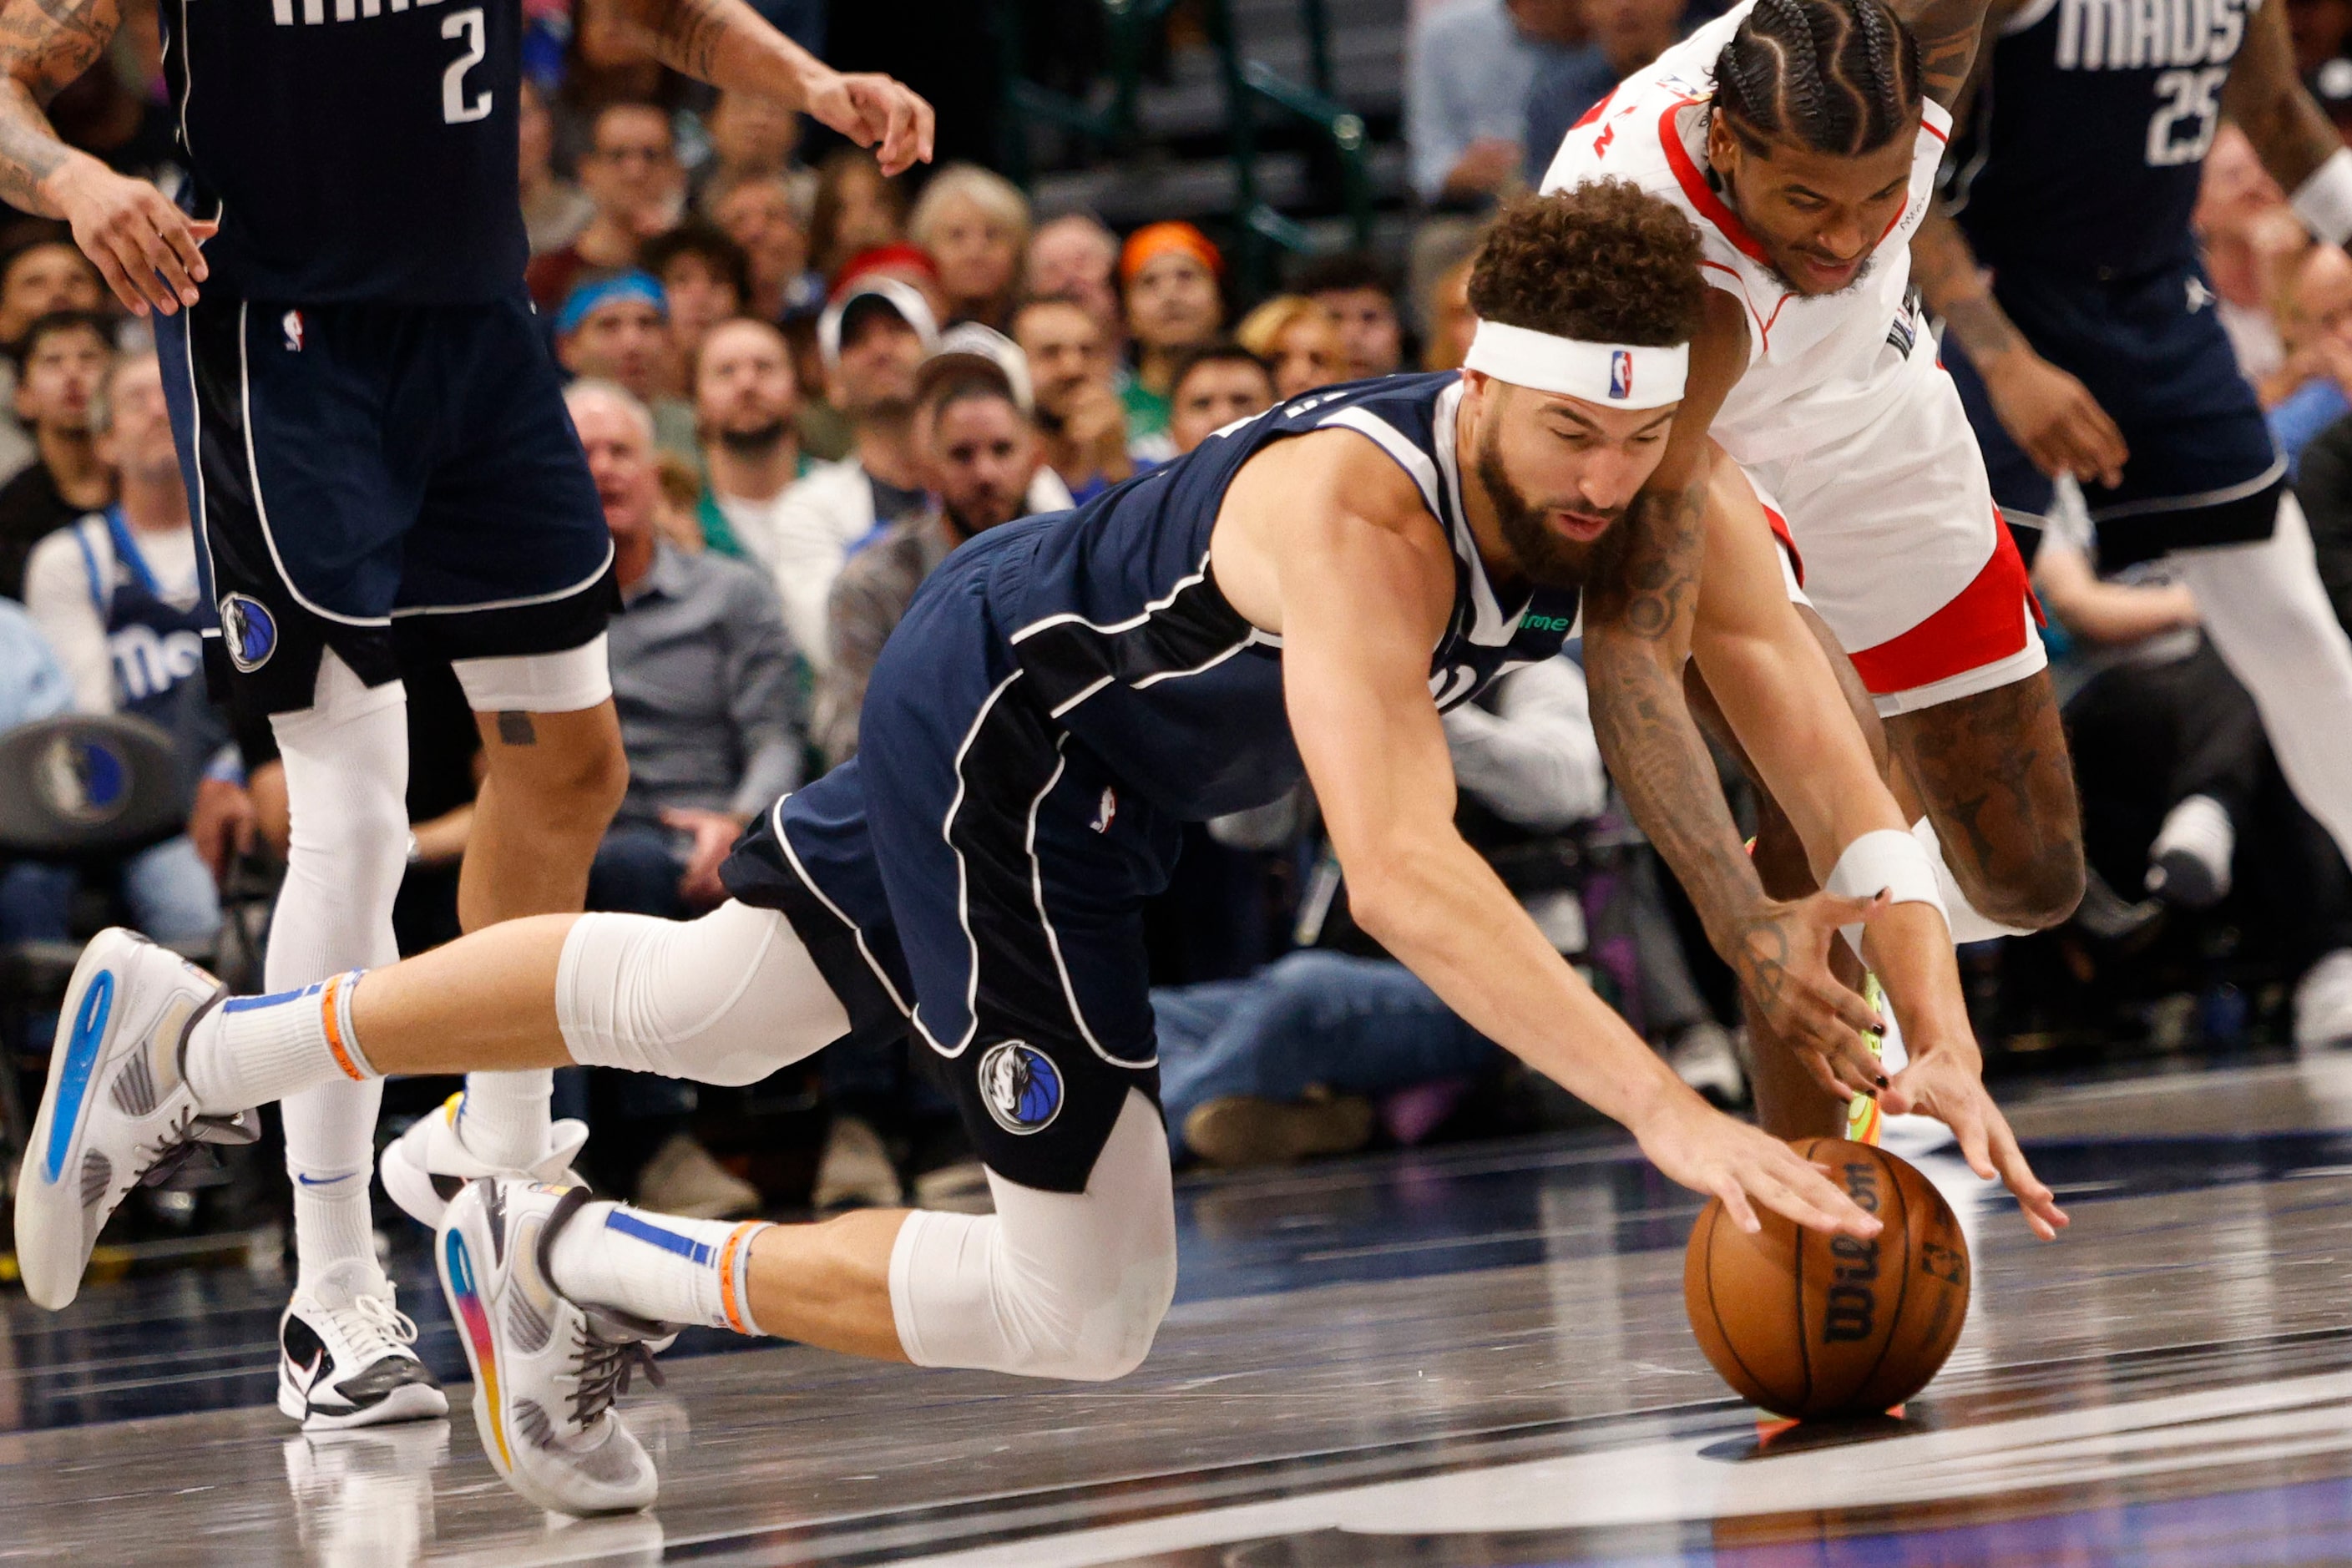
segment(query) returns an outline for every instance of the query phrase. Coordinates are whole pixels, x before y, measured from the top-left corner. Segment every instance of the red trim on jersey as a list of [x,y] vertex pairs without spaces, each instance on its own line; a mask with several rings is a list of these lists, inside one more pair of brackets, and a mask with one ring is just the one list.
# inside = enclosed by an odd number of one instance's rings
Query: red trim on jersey
[[1932,685],[2015,656],[2027,647],[2026,616],[2030,609],[2040,621],[2040,607],[2032,592],[2026,570],[2008,528],[1996,512],[1996,544],[1991,557],[1974,580],[1953,599],[1917,626],[1874,647],[1852,652],[1851,660],[1872,694],[1885,696]]
[[1659,123],[1660,140],[1670,167],[1687,197],[1704,218],[1713,224],[1736,247],[1761,265],[1770,266],[1769,255],[1734,213],[1714,192],[1685,147],[1673,121],[1679,110],[1699,100],[1687,98],[1675,100],[1662,114]]
[[1582,129],[1591,124],[1602,117],[1616,95],[1617,89],[1613,89],[1595,104],[1570,128],[1571,132]]
[[1759,501],[1772,533],[1790,559],[1798,584],[1801,588],[1804,583],[1805,570],[1801,554],[1794,541],[1786,519],[1780,510]]
[[[1793,295],[1783,291],[1769,318],[1765,317],[1756,307],[1746,288],[1746,279],[1732,268],[1722,263],[1703,258],[1700,266],[1723,273],[1732,279],[1738,296],[1747,308],[1757,327],[1759,335],[1759,353],[1769,352],[1769,333],[1781,310]],[[1723,289],[1727,292],[1733,292],[1733,289]]]

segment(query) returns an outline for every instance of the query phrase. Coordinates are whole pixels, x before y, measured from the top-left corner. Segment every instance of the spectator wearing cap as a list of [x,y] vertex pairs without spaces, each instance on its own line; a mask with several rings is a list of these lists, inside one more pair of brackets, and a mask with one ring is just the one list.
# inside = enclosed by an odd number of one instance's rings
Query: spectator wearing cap
[[1329,311],[1339,325],[1347,378],[1363,379],[1395,374],[1402,364],[1402,333],[1396,303],[1386,274],[1376,261],[1360,252],[1318,258],[1301,272],[1297,291],[1316,300]]
[[61,233],[56,237],[36,238],[0,258],[0,481],[15,477],[36,459],[34,435],[13,411],[15,386],[23,361],[24,339],[34,320],[58,310],[98,311],[104,308],[107,297],[103,283],[94,265]]
[[1260,304],[1244,318],[1234,332],[1235,341],[1267,364],[1272,372],[1276,398],[1286,399],[1346,377],[1345,353],[1337,322],[1318,302],[1302,294],[1278,295]]
[[1190,352],[1179,365],[1172,390],[1170,434],[1178,455],[1191,452],[1212,434],[1230,423],[1264,412],[1276,401],[1272,372],[1263,360],[1237,343],[1224,342]]
[[1114,367],[1118,366],[1126,347],[1126,324],[1117,279],[1120,244],[1109,229],[1089,213],[1072,213],[1055,217],[1037,227],[1029,243],[1024,268],[1027,287],[1034,297],[1058,296],[1075,300],[1093,317]]
[[1068,506],[1068,495],[1044,461],[1032,420],[1032,397],[1020,352],[1010,341],[975,322],[950,329],[918,374],[917,423],[931,502],[922,512],[897,522],[850,557],[833,585],[828,613],[831,652],[817,685],[813,738],[832,766],[856,753],[860,708],[875,661],[922,581],[952,551],[979,533],[1022,516]]
[[646,272],[632,270],[581,284],[566,299],[555,322],[558,359],[573,376],[607,380],[619,384],[652,411],[659,447],[698,461],[692,410],[681,400],[667,394],[666,384],[673,362],[666,298],[660,284]]
[[1030,298],[1016,310],[1012,323],[1013,338],[1026,359],[1034,392],[1034,419],[1046,463],[1081,504],[1138,469],[1128,446],[1126,413],[1115,382],[1113,359],[1096,319],[1077,297],[1064,295]]
[[929,254],[936,265],[950,321],[974,321],[1002,331],[1008,325],[1032,226],[1028,200],[1012,182],[975,164],[951,164],[932,177],[913,207],[908,225],[909,239]]
[[519,134],[519,186],[530,250],[533,257],[570,246],[586,227],[595,214],[595,203],[575,184],[558,175],[552,166],[555,134],[554,119],[538,85],[527,74],[521,81],[518,103]]
[[790,182],[779,174],[754,174],[715,180],[707,187],[710,217],[743,252],[748,261],[750,285],[745,311],[772,322],[805,310],[812,313],[823,303],[823,281],[808,268],[809,241],[801,224]]
[[620,102],[605,105],[593,118],[589,149],[580,159],[581,183],[594,206],[594,215],[571,243],[533,257],[525,279],[533,300],[543,310],[555,309],[584,279],[636,268],[643,243],[674,224],[679,213],[684,185],[669,116],[647,102]]
[[1223,256],[1200,230],[1189,223],[1165,222],[1146,226],[1130,236],[1121,253],[1119,269],[1127,323],[1135,346],[1135,374],[1125,393],[1130,446],[1148,456],[1165,458],[1170,394],[1176,354],[1214,340],[1224,322],[1221,287]]
[[782,493],[771,531],[776,542],[775,578],[793,641],[820,673],[830,644],[825,633],[825,607],[834,579],[851,546],[876,530],[921,511],[928,500],[914,426],[916,373],[939,339],[936,318],[924,293],[901,278],[877,271],[857,276],[837,295],[818,321],[818,340],[833,405],[853,426],[853,451],[846,459],[821,466]]
[[107,318],[88,310],[59,310],[39,316],[25,332],[21,354],[22,370],[13,399],[16,415],[34,434],[37,459],[0,488],[0,595],[23,596],[27,557],[45,536],[114,501],[117,478],[99,452],[93,426],[93,408],[116,354]]
[[718,226],[700,218],[690,218],[650,240],[644,248],[644,270],[656,279],[663,293],[674,357],[674,384],[685,390],[694,356],[707,332],[719,322],[743,314],[749,304],[750,283],[748,263],[743,250]]
[[695,410],[709,483],[695,509],[701,534],[709,549],[752,562],[772,581],[786,551],[781,531],[784,520],[781,502],[787,489],[814,468],[799,448],[794,424],[801,401],[793,360],[782,331],[763,321],[740,318],[719,324],[707,335],[695,363]]
[[1580,0],[1449,0],[1423,13],[1408,32],[1404,115],[1412,187],[1424,203],[1472,205],[1492,201],[1521,182],[1528,92],[1543,65],[1579,50],[1588,40]]
[[843,147],[819,163],[817,182],[809,216],[809,241],[812,263],[838,292],[847,263],[863,253],[904,240],[906,214],[904,188],[898,182],[885,178],[870,152]]

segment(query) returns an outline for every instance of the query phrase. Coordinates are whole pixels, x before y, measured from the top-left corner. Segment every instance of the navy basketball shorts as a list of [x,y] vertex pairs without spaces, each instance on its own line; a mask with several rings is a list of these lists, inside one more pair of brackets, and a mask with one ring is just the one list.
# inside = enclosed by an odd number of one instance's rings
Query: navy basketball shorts
[[992,553],[976,544],[935,572],[881,653],[863,710],[857,756],[780,802],[740,842],[720,874],[735,899],[783,912],[850,1014],[853,1039],[887,1040],[912,1032],[947,1068],[969,1133],[986,1165],[1009,1180],[1044,1191],[1081,1192],[1132,1088],[1158,1102],[1158,1068],[1142,915],[1144,901],[1165,887],[1179,847],[1181,824],[1150,805],[1048,715],[983,601],[982,580]]
[[[2136,279],[2106,280],[2009,267],[1996,272],[1995,295],[2035,352],[2079,379],[2119,428],[2130,451],[2118,488],[2084,483],[2084,499],[2097,531],[2100,569],[2109,572],[2183,548],[2259,541],[2272,533],[2286,473],[2252,388],[2242,376],[2218,313],[2219,302],[2198,263],[2190,260]],[[1996,501],[2012,522],[2030,525],[2050,513],[2055,488],[2000,426],[1979,373],[1948,339],[1943,351],[1984,454]]]
[[562,378],[525,299],[462,305],[346,303],[294,307],[207,294],[194,308],[155,322],[179,456],[208,556],[208,594],[222,624],[205,644],[215,692],[247,721],[312,706],[320,651],[330,647],[371,687],[395,678],[402,658],[419,664],[566,651],[596,637],[617,602],[603,510],[562,397]]

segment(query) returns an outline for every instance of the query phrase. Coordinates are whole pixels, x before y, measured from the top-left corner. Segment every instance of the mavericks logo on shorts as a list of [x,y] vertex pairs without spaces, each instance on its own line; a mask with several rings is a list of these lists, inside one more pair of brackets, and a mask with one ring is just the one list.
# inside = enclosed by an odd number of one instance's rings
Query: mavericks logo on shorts
[[1008,1132],[1022,1136],[1042,1131],[1055,1120],[1063,1105],[1064,1085],[1058,1068],[1043,1052],[1023,1041],[1008,1040],[988,1048],[978,1064],[979,1088],[991,1116]]
[[256,599],[241,594],[232,594],[221,599],[218,610],[224,642],[232,663],[238,671],[250,674],[266,664],[274,652],[278,634],[271,613]]

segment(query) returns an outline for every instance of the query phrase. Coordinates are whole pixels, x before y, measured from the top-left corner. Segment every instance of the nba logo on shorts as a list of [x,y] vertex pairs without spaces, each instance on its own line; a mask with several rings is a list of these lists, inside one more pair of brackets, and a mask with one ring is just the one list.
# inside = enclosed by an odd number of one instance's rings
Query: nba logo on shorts
[[1613,399],[1628,398],[1633,389],[1633,365],[1630,352],[1620,349],[1612,352],[1609,395]]
[[257,600],[242,594],[232,594],[221,599],[218,609],[224,644],[233,665],[239,671],[249,674],[260,668],[273,654],[278,633],[271,613]]
[[1063,1083],[1058,1068],[1043,1052],[1024,1042],[1014,1040],[995,1044],[982,1058],[977,1069],[981,1094],[992,1117],[1008,1132],[1022,1136],[1042,1131],[1055,1120],[1063,1103]]
[[297,353],[301,352],[304,345],[305,327],[302,316],[299,310],[289,310],[284,313],[281,323],[288,351]]

